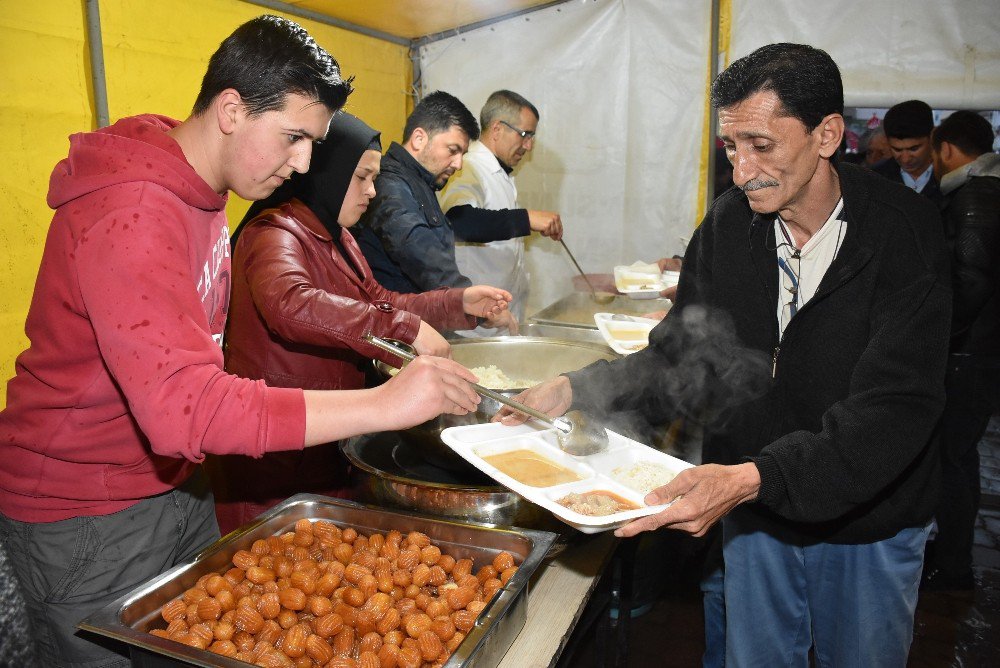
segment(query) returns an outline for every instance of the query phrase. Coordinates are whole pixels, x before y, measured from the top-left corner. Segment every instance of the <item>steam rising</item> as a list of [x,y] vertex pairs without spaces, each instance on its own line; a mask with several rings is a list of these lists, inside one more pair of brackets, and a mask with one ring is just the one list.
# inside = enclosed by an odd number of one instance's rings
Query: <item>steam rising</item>
[[679,313],[670,315],[655,333],[650,345],[658,353],[659,359],[641,368],[631,383],[623,387],[601,388],[601,392],[610,402],[609,420],[618,427],[639,435],[649,430],[650,424],[664,424],[678,417],[692,419],[712,429],[720,429],[739,407],[763,395],[770,381],[771,361],[762,351],[748,349],[738,341],[731,317],[724,312],[699,306],[689,306]]

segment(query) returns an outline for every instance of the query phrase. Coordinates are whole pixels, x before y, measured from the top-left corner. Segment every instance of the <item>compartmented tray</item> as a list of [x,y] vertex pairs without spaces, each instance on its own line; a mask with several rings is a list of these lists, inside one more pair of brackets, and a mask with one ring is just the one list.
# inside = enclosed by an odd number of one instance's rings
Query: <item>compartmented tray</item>
[[635,316],[627,316],[616,319],[612,313],[597,313],[594,317],[598,330],[604,339],[615,352],[624,355],[628,355],[644,348],[648,345],[650,331],[658,324],[657,320]]
[[471,558],[478,569],[504,550],[514,556],[519,569],[481,613],[474,626],[446,663],[447,668],[496,666],[525,624],[527,612],[528,580],[537,569],[557,536],[549,532],[511,528],[434,518],[401,511],[389,511],[344,500],[300,493],[279,504],[247,525],[223,537],[200,552],[190,561],[176,566],[109,604],[80,623],[79,628],[122,641],[130,646],[133,666],[188,666],[246,668],[244,662],[152,635],[147,631],[164,626],[159,613],[163,605],[195,585],[200,577],[209,573],[225,573],[232,565],[232,557],[238,550],[250,548],[254,541],[292,530],[296,521],[303,518],[330,521],[342,527],[354,527],[359,533],[386,532],[392,529],[423,532],[444,551],[458,558]]
[[[448,428],[442,432],[442,440],[458,454],[492,478],[536,504],[552,512],[555,516],[584,533],[596,533],[614,529],[640,517],[660,512],[670,504],[645,506],[643,499],[649,491],[666,483],[690,464],[608,430],[609,446],[604,452],[584,457],[574,457],[562,451],[558,446],[556,430],[533,422],[511,427],[495,423]],[[603,515],[587,515],[560,503],[572,495],[586,495],[593,492],[609,492],[619,500],[632,504],[634,508]],[[504,468],[509,471],[529,459],[539,475],[534,480],[526,475],[514,476],[498,468],[495,457],[516,452],[517,461]]]

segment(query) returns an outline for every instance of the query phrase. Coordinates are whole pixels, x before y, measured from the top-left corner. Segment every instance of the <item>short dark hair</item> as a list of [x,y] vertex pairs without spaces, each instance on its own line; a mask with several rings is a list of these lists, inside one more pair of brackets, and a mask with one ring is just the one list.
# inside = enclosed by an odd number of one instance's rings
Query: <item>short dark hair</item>
[[948,142],[967,155],[975,157],[992,151],[994,136],[993,128],[989,121],[978,113],[966,110],[953,111],[940,125],[932,131],[932,144],[935,151],[940,150],[942,142]]
[[403,141],[408,141],[416,127],[422,128],[430,136],[446,131],[453,126],[457,126],[466,133],[471,141],[479,138],[479,127],[474,116],[459,99],[443,91],[437,91],[428,95],[418,103],[408,118],[404,128]]
[[824,51],[808,45],[785,43],[778,43],[764,46],[737,60],[717,76],[711,87],[711,100],[716,109],[733,106],[760,92],[772,91],[781,102],[784,114],[800,120],[811,133],[829,113],[844,114],[843,85],[839,69],[831,57]]
[[883,120],[883,127],[888,138],[900,139],[920,138],[929,136],[934,128],[933,111],[928,104],[920,100],[910,100],[892,106],[886,113]]
[[317,100],[332,111],[340,109],[352,91],[351,78],[343,79],[337,61],[326,51],[299,25],[287,19],[272,15],[262,15],[243,24],[224,40],[211,58],[193,109],[195,116],[204,113],[218,94],[231,87],[239,93],[250,116],[282,109],[289,94],[297,94]]
[[480,113],[480,126],[484,131],[496,120],[503,120],[513,123],[518,122],[521,109],[528,108],[538,121],[541,118],[536,107],[524,97],[517,93],[509,90],[499,90],[494,92],[489,96]]

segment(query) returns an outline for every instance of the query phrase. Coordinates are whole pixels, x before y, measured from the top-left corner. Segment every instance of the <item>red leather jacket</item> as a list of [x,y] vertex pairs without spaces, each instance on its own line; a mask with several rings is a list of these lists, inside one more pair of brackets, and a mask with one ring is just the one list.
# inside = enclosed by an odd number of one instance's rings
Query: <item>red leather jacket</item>
[[378,284],[350,232],[341,229],[340,242],[350,259],[350,265],[335,246],[330,234],[310,209],[295,199],[259,216],[240,233],[233,263],[233,286],[226,340],[226,370],[243,377],[264,380],[271,386],[311,389],[357,389],[364,386],[365,369],[371,358],[397,361],[361,339],[365,332],[413,343],[421,318],[438,330],[474,328],[476,320],[462,311],[462,288],[441,289],[419,294],[402,294],[389,291]]
[[[360,338],[368,332],[413,343],[421,317],[437,329],[465,329],[475,326],[475,318],[462,313],[462,288],[442,289],[420,294],[398,294],[379,286],[351,234],[343,229],[339,240],[351,262],[347,263],[328,231],[307,206],[295,199],[257,217],[241,231],[233,263],[233,286],[226,340],[226,369],[239,376],[266,381],[267,385],[313,389],[358,389],[365,386],[365,371],[373,357],[391,362],[387,355]],[[298,491],[349,498],[348,466],[335,442],[288,453],[269,453],[259,459],[237,456],[208,457],[205,465],[212,480],[218,522],[224,535]]]

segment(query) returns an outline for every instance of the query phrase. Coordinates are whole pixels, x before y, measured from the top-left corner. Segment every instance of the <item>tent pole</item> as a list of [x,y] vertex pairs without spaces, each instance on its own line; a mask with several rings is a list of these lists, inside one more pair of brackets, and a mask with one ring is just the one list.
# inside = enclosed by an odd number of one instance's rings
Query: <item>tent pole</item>
[[[710,96],[708,96],[707,111],[709,118],[709,124],[707,136],[707,165],[705,210],[707,211],[715,197],[714,187],[715,183],[715,166],[716,161],[715,140],[718,132],[717,123],[717,117],[711,107]],[[711,15],[711,25],[709,75],[709,84],[715,80],[719,73],[719,40],[720,18],[720,0],[712,0]]]
[[98,0],[86,0],[87,35],[91,72],[91,79],[93,91],[97,125],[98,128],[105,127],[110,124],[106,83],[102,36],[99,4]]

